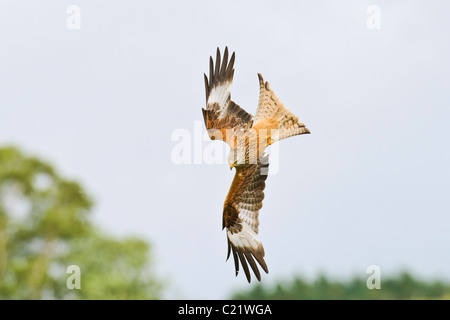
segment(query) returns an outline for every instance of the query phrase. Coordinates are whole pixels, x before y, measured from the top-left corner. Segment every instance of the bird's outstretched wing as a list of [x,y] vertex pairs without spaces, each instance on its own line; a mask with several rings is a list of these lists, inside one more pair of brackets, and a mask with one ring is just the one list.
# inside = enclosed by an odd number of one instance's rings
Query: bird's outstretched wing
[[206,109],[202,108],[205,125],[208,131],[210,138],[214,140],[218,139],[226,141],[226,133],[227,129],[245,128],[251,128],[253,121],[253,116],[247,112],[231,100],[230,88],[233,80],[234,70],[235,53],[234,52],[228,62],[228,48],[226,46],[222,62],[219,47],[217,50],[215,65],[211,56],[210,59],[209,80],[206,74],[204,74],[206,97]]
[[227,261],[232,251],[235,264],[236,276],[239,271],[239,260],[249,283],[251,281],[251,277],[248,265],[249,264],[259,282],[261,278],[255,259],[266,273],[268,273],[268,269],[264,259],[264,250],[261,241],[257,238],[259,222],[258,217],[264,195],[265,181],[267,177],[268,165],[268,156],[264,156],[259,159],[257,164],[236,166],[236,173],[224,204],[223,219],[223,227],[226,227],[228,243],[228,248]]

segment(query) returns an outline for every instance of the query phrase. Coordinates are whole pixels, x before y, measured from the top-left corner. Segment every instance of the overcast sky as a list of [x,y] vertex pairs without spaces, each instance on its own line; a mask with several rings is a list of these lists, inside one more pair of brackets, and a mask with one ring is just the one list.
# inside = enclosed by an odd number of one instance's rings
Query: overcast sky
[[[114,234],[143,236],[153,244],[158,273],[169,281],[167,298],[217,299],[229,297],[232,291],[249,287],[243,273],[235,278],[233,261],[225,262],[227,248],[225,232],[221,230],[223,203],[234,175],[225,164],[174,164],[171,154],[178,142],[171,139],[175,130],[186,129],[195,138],[194,127],[202,118],[201,109],[205,103],[203,73],[208,71],[209,56],[227,45],[236,55],[232,98],[250,113],[255,114],[259,92],[257,73],[261,73],[285,105],[305,123],[313,134],[285,139],[279,145],[279,170],[267,180],[263,208],[260,212],[260,237],[265,248],[269,275],[262,275],[262,282],[269,283],[298,274],[314,278],[320,271],[344,280],[355,274],[366,278],[366,268],[373,264],[380,266],[383,276],[407,269],[420,276],[450,278],[450,168],[449,128],[450,112],[449,14],[450,6],[448,1],[214,1],[114,1],[110,0],[34,1],[1,0],[0,8],[0,146],[15,144],[28,153],[50,161],[65,176],[78,180],[95,199],[94,217],[100,227]],[[67,7],[74,4],[80,8],[81,29],[69,29]],[[366,11],[371,4],[380,8],[379,29],[369,30],[367,23],[374,13]],[[201,151],[214,142],[204,140]]]

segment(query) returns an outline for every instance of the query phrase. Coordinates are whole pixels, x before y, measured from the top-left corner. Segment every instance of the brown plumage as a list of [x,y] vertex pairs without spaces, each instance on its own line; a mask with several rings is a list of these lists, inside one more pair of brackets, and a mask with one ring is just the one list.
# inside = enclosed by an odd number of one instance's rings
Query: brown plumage
[[260,97],[255,118],[231,100],[230,88],[233,80],[235,55],[234,51],[228,62],[228,49],[226,46],[222,62],[219,49],[217,49],[215,66],[211,56],[209,78],[204,74],[206,97],[206,109],[202,109],[206,128],[211,139],[219,139],[229,144],[231,148],[229,159],[230,167],[236,168],[236,173],[225,201],[223,212],[223,228],[227,228],[228,250],[227,259],[233,254],[235,264],[236,276],[239,271],[239,260],[249,283],[251,279],[249,265],[258,280],[262,279],[256,261],[267,274],[268,270],[264,257],[265,253],[261,241],[257,238],[259,222],[258,217],[264,196],[265,181],[268,173],[268,156],[264,154],[266,147],[275,142],[288,137],[301,134],[310,133],[303,123],[299,122],[297,117],[286,108],[270,88],[269,83],[264,81],[262,75],[258,74],[260,86]]

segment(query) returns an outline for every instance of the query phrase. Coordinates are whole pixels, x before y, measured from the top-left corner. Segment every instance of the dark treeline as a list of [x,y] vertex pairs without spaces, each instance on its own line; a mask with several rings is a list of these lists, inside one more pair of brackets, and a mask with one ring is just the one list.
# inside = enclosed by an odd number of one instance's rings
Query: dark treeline
[[360,300],[371,299],[450,299],[450,283],[445,281],[438,280],[428,281],[416,279],[410,273],[404,272],[396,276],[382,277],[380,282],[381,284],[381,289],[368,289],[366,282],[367,278],[356,278],[346,281],[342,281],[332,280],[326,276],[322,275],[311,281],[308,281],[299,276],[294,277],[291,281],[284,280],[271,285],[259,284],[246,291],[234,293],[231,298],[247,300],[249,299],[262,300],[272,299],[279,300],[292,300],[303,299],[307,300],[322,299],[330,300],[335,299],[351,300],[352,299]]

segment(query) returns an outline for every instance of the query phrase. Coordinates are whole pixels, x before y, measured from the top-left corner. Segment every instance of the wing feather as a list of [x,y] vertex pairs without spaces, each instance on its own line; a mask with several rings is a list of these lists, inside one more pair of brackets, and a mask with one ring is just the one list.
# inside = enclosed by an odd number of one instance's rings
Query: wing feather
[[[226,141],[226,132],[228,129],[243,128],[250,128],[253,123],[253,116],[247,112],[231,100],[231,95],[230,90],[234,74],[234,69],[235,53],[233,52],[228,63],[228,49],[226,46],[222,62],[219,47],[217,50],[215,64],[212,57],[210,57],[209,78],[204,74],[205,89],[206,97],[206,109],[202,109],[206,128],[211,139],[218,139]],[[216,131],[219,130],[220,134]]]
[[[244,254],[253,271],[255,274],[255,275],[259,282],[260,280],[261,282],[261,278],[259,270],[253,258],[253,256],[250,252],[244,251]],[[249,281],[251,280],[249,279],[248,279]]]
[[250,281],[251,283],[251,277],[247,263],[245,258],[243,254],[243,251],[239,250],[240,251],[237,251],[238,256],[245,273],[246,277],[249,283]]
[[236,173],[234,178],[224,205],[223,222],[223,226],[227,228],[228,248],[227,260],[232,252],[235,264],[236,276],[239,271],[239,261],[249,282],[252,280],[248,266],[249,264],[257,279],[260,281],[261,277],[260,272],[256,263],[255,259],[266,273],[268,273],[268,269],[264,259],[264,249],[261,242],[257,237],[259,224],[258,218],[264,196],[265,181],[267,177],[268,159],[266,155],[262,162],[260,158],[257,164],[236,166]]
[[[237,276],[239,272],[239,261],[238,256],[236,252],[237,251],[233,249],[232,252],[233,250],[233,256],[235,267],[235,275]],[[231,245],[230,243],[230,247],[233,248]]]

